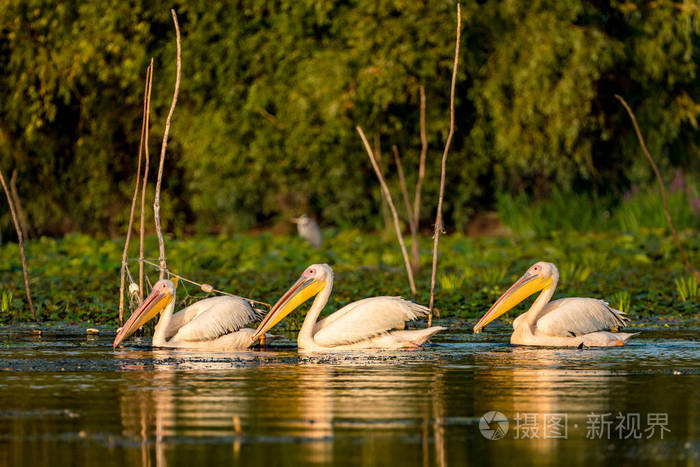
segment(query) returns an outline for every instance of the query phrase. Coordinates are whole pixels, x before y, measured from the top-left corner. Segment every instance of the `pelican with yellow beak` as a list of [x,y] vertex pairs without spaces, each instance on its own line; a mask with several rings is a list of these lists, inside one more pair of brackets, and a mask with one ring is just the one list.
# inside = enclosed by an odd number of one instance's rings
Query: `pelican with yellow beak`
[[154,285],[151,293],[130,317],[117,335],[113,344],[115,348],[138,329],[160,313],[160,318],[156,326],[152,340],[152,347],[181,348],[212,351],[225,351],[245,349],[257,343],[259,338],[251,339],[255,331],[242,326],[260,319],[259,312],[252,307],[248,301],[238,297],[220,296],[203,299],[174,314],[176,288],[173,282],[164,279],[159,281]]
[[432,335],[446,328],[437,326],[419,330],[400,330],[406,322],[428,315],[429,309],[399,297],[386,296],[367,298],[349,304],[322,320],[317,322],[319,316],[330,296],[333,284],[333,270],[326,264],[314,264],[307,268],[296,283],[287,291],[273,307],[260,324],[251,339],[257,339],[310,298],[316,296],[305,318],[297,339],[299,349],[305,351],[324,351],[366,349],[415,349],[422,346]]
[[533,266],[501,296],[473,328],[476,334],[489,323],[516,306],[532,294],[542,291],[529,310],[516,318],[513,322],[514,331],[510,339],[511,344],[519,345],[565,347],[592,347],[623,346],[635,333],[608,332],[625,327],[629,320],[623,312],[613,309],[604,301],[591,298],[564,298],[550,302],[555,290],[559,277],[558,269],[553,263],[539,262]]

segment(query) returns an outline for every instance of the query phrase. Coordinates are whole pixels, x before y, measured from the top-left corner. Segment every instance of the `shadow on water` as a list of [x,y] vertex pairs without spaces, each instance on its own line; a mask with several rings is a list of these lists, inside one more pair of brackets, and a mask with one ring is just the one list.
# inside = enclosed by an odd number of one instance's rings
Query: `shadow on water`
[[[0,465],[198,465],[202,463],[260,465],[358,464],[385,465],[464,465],[469,463],[540,464],[630,462],[636,459],[697,463],[699,450],[700,352],[697,330],[647,330],[625,348],[594,350],[520,348],[508,345],[507,329],[477,336],[453,330],[437,337],[434,344],[420,351],[300,355],[289,340],[274,350],[211,354],[147,349],[146,342],[112,351],[110,337],[56,336],[33,337],[7,328],[0,332]],[[479,425],[488,411],[502,412],[504,421],[497,417]]]

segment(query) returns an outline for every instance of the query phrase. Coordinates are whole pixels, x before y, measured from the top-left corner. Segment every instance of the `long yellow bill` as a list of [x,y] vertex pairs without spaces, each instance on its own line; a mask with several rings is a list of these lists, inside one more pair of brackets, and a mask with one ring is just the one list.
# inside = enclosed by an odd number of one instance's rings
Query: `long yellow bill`
[[473,328],[474,333],[479,333],[486,325],[516,306],[521,302],[531,295],[552,285],[552,278],[544,278],[537,274],[526,273],[517,281],[498,299]]
[[272,308],[261,322],[251,340],[254,341],[263,335],[277,324],[285,317],[311,297],[319,293],[326,285],[326,281],[310,278],[306,278],[302,277],[286,292]]
[[170,302],[173,298],[172,294],[158,290],[154,290],[144,301],[141,305],[130,317],[117,335],[112,346],[115,348],[124,340],[130,336],[144,324],[160,313]]

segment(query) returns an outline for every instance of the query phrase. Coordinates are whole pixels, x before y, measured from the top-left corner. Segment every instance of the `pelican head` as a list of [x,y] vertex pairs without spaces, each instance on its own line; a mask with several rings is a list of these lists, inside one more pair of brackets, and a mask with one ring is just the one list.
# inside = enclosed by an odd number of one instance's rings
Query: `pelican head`
[[516,306],[528,297],[537,292],[550,287],[558,281],[559,274],[558,270],[554,264],[546,262],[537,262],[526,271],[524,275],[520,278],[498,299],[473,328],[475,333],[480,332],[483,327]]
[[114,341],[113,346],[115,348],[124,340],[130,336],[143,325],[161,312],[174,300],[175,294],[175,284],[169,280],[164,279],[156,282],[150,294],[130,317],[118,333]]
[[255,340],[272,328],[285,317],[301,305],[307,300],[321,292],[333,279],[333,272],[330,266],[326,264],[313,264],[306,269],[297,281],[279,300],[272,308],[260,324],[251,339]]

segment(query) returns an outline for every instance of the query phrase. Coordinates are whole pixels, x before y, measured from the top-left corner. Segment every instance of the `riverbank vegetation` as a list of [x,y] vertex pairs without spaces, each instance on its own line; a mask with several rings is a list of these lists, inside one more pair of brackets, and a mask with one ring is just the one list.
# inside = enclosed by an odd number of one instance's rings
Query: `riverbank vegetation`
[[[452,143],[445,188],[444,224],[447,234],[441,253],[437,306],[443,317],[470,318],[482,312],[505,286],[536,260],[554,261],[561,268],[561,295],[597,295],[635,316],[698,315],[698,274],[686,258],[684,272],[668,235],[696,261],[700,226],[700,168],[697,163],[699,7],[681,1],[589,3],[578,0],[524,2],[464,1],[455,57],[450,57],[455,5],[385,1],[241,3],[235,8],[207,2],[178,4],[183,46],[177,33],[177,59],[170,40],[168,8],[161,2],[114,4],[106,2],[59,2],[48,8],[42,0],[4,2],[0,7],[0,167],[12,174],[4,191],[17,212],[16,232],[25,231],[31,283],[40,321],[113,323],[117,251],[136,198],[140,165],[135,162],[143,71],[156,85],[144,108],[152,107],[152,140],[167,139],[175,101],[169,106],[172,75],[183,76],[165,169],[162,205],[170,271],[233,293],[271,303],[309,262],[330,262],[339,276],[332,310],[352,299],[379,294],[409,295],[397,248],[388,233],[392,221],[353,127],[366,129],[360,134],[386,192],[402,193],[406,209],[392,210],[396,232],[420,233],[420,260],[415,259],[416,301],[427,303],[428,231],[442,232],[443,222],[435,220],[440,152]],[[19,285],[14,242],[0,246],[0,322],[28,320]],[[315,251],[291,234],[290,218],[307,211],[324,226],[324,248]],[[161,202],[145,178],[142,203],[160,211]],[[0,238],[14,240],[7,213],[0,211]],[[412,209],[405,186],[424,186]],[[181,286],[183,304],[203,295]],[[150,212],[143,212],[139,227],[155,224]],[[658,189],[668,184],[668,209]],[[122,258],[138,258],[126,245]],[[158,162],[145,151],[148,169]]]
[[[474,319],[485,311],[499,295],[536,260],[553,261],[559,268],[561,277],[556,296],[589,296],[602,298],[629,313],[633,320],[673,316],[682,316],[697,319],[700,312],[700,299],[692,276],[686,271],[672,242],[663,229],[642,229],[635,233],[586,233],[553,231],[542,237],[518,236],[469,238],[459,234],[447,235],[442,239],[436,303],[442,317]],[[357,230],[324,229],[326,240],[321,250],[313,249],[298,237],[270,233],[203,236],[167,240],[169,267],[175,272],[226,291],[273,304],[309,263],[329,263],[337,274],[332,298],[327,310],[332,311],[353,300],[373,295],[410,295],[400,252],[391,233],[364,233]],[[122,239],[96,239],[85,235],[71,234],[61,238],[41,238],[28,242],[27,251],[32,288],[38,320],[46,322],[117,324],[117,301]],[[22,287],[22,270],[15,243],[0,246],[0,289],[2,310],[0,323],[24,321],[30,318]],[[416,277],[417,301],[427,304],[429,293],[431,238],[423,237],[420,244],[421,268]],[[179,284],[178,291],[180,306],[207,295],[193,286]],[[700,250],[700,237],[693,229],[681,230],[682,241],[694,256]],[[146,241],[147,251],[157,252],[157,238],[151,237]],[[157,269],[147,268],[151,281],[157,280]],[[299,323],[300,312],[293,315]]]

